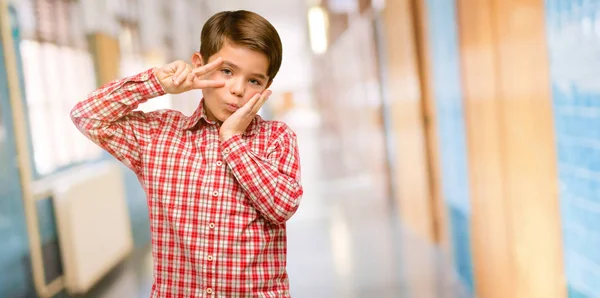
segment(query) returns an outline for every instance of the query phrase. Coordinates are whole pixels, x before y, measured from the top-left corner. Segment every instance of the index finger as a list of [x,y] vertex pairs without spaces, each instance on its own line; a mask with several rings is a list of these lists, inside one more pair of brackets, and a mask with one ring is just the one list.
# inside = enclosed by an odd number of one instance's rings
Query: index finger
[[223,63],[223,59],[219,56],[217,59],[205,65],[195,69],[192,72],[197,76],[205,75],[205,74],[209,73],[215,69],[220,65]]
[[217,88],[219,88],[225,86],[225,82],[224,81],[210,80],[203,80],[199,78],[195,77],[192,88],[197,89]]

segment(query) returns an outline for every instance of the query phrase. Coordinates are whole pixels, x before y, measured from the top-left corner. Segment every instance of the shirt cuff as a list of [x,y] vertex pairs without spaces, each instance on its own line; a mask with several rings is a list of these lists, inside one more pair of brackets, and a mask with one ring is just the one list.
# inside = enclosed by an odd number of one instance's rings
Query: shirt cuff
[[144,100],[164,95],[166,94],[155,73],[155,68],[150,68],[150,69],[129,77],[124,80],[121,87],[128,91],[140,94]]

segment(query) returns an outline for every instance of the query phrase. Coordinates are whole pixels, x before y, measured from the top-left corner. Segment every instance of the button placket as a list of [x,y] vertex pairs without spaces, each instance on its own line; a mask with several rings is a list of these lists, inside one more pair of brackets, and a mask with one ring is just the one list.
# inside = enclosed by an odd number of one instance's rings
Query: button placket
[[[220,211],[216,211],[215,214],[210,214],[207,220],[208,225],[204,226],[206,238],[206,251],[204,251],[203,261],[201,262],[204,266],[205,284],[205,296],[220,296],[215,294],[214,284],[214,280],[217,269],[217,258],[219,253],[217,245],[216,230]],[[221,154],[220,142],[218,136],[218,126],[211,126],[209,131],[207,132],[206,141],[207,142],[205,155],[207,168],[206,173],[211,176],[216,177],[223,174],[223,167],[225,163]],[[224,194],[224,190],[222,185],[218,182],[209,192],[209,196],[214,199],[216,208],[222,208],[220,203],[218,202]]]

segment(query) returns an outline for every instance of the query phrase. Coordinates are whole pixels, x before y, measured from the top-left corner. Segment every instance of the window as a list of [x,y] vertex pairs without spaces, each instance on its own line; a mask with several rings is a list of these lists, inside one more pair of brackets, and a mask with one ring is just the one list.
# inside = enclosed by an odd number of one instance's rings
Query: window
[[[141,42],[138,23],[130,19],[122,19],[121,22],[119,39],[120,51],[120,77],[130,76],[143,71],[151,67],[159,66],[165,64],[164,60],[149,54],[145,56],[141,49]],[[146,102],[138,107],[139,111],[149,112],[161,109],[168,109],[172,108],[171,100],[173,96],[166,94],[162,96]],[[137,3],[133,0],[128,1],[129,7],[133,9]]]
[[75,164],[99,158],[102,150],[85,138],[72,124],[69,115],[70,109],[96,87],[95,73],[93,60],[87,48],[87,43],[81,20],[82,14],[79,1],[66,0],[22,0],[20,8],[23,31],[20,47],[25,85],[25,97],[29,123],[34,170],[38,177],[47,175]]

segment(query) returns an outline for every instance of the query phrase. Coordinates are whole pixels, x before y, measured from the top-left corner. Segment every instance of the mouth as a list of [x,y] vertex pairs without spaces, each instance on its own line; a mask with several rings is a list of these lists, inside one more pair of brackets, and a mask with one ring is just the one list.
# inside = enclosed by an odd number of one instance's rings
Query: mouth
[[226,109],[231,112],[233,112],[237,111],[239,107],[236,105],[230,104],[226,104]]

